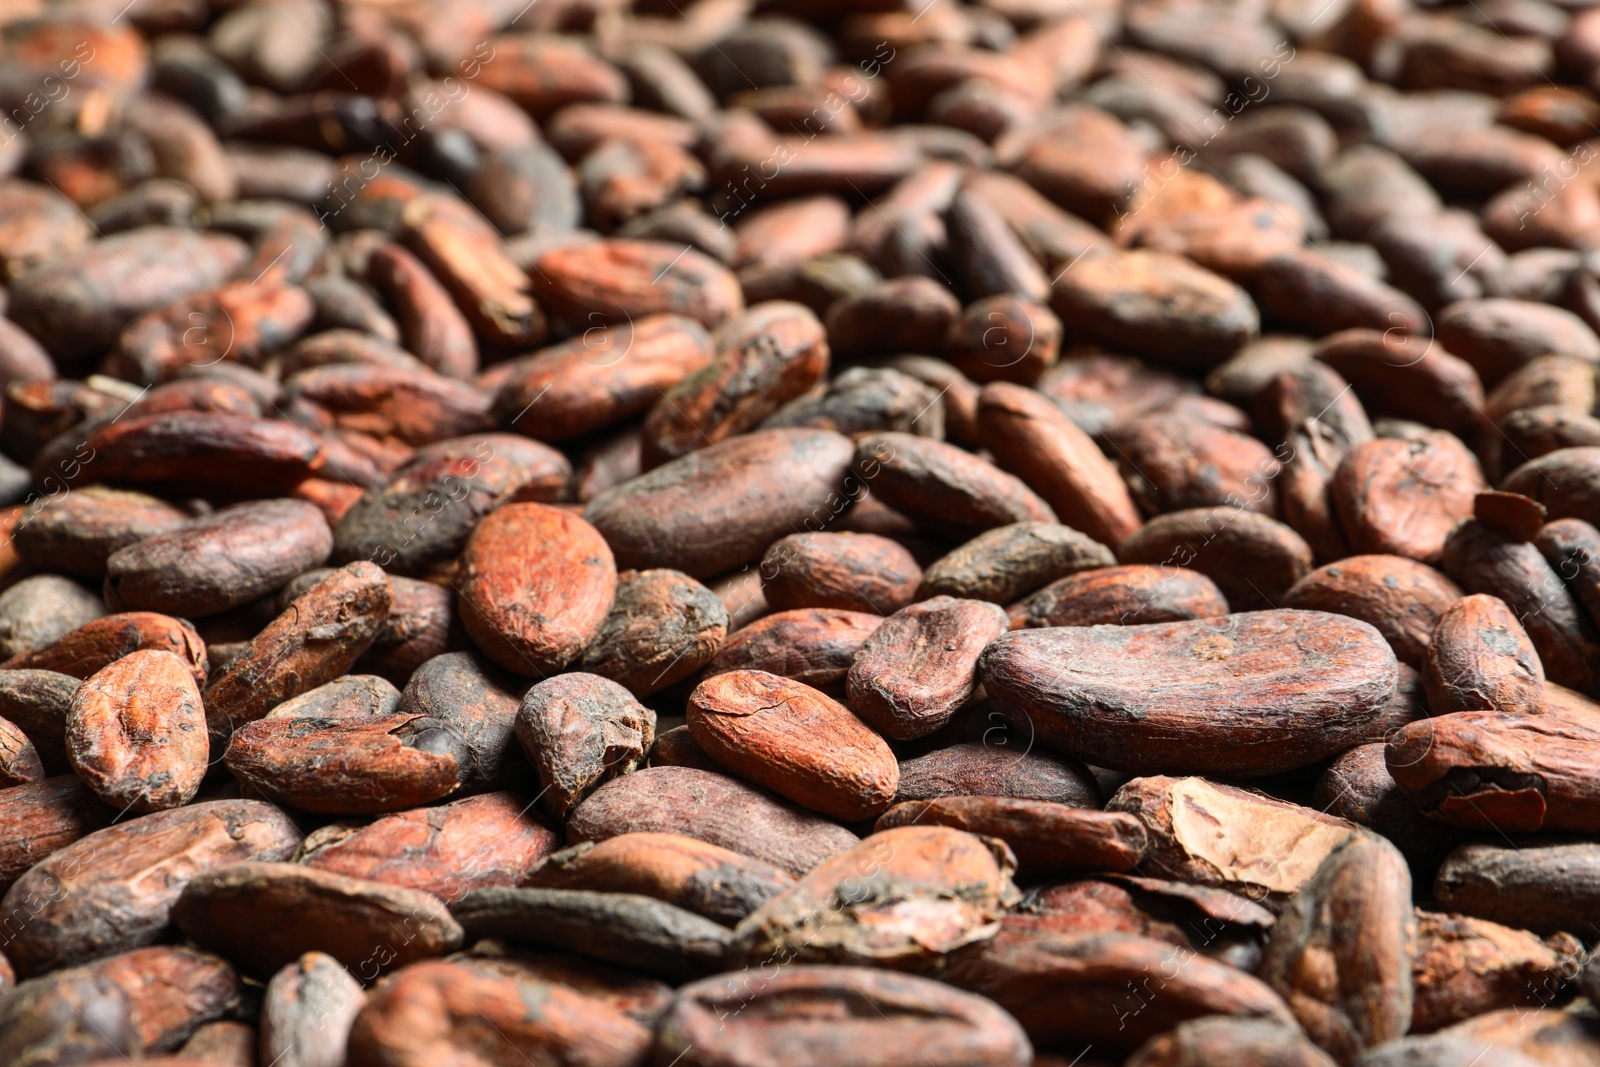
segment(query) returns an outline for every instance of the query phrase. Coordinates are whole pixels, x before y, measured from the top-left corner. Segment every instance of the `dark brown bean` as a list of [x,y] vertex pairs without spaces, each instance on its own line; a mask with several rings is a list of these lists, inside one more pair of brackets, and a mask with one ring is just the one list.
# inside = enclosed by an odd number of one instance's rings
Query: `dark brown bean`
[[1433,884],[1435,898],[1450,910],[1547,934],[1563,931],[1590,933],[1595,895],[1600,889],[1600,848],[1591,842],[1538,839],[1509,845],[1494,842],[1464,843],[1452,852],[1441,867]]
[[998,462],[1018,476],[1045,499],[1063,523],[1105,544],[1116,545],[1140,527],[1140,516],[1120,475],[1091,439],[1043,395],[1016,385],[997,383],[985,388],[979,399],[978,426],[981,443],[996,455]]
[[1384,711],[1394,689],[1398,666],[1382,637],[1368,624],[1322,613],[1285,610],[1144,626],[1026,630],[1003,635],[985,650],[981,663],[984,685],[1008,716],[1032,727],[1044,742],[1097,764],[1135,772],[1213,773],[1247,777],[1305,765],[1340,751]]
[[719,447],[695,452],[604,492],[589,502],[583,513],[610,545],[621,568],[673,567],[702,580],[758,558],[774,540],[803,525],[819,529],[844,511],[853,495],[847,495],[846,477],[851,458],[850,439],[831,431],[788,429],[745,434]]
[[1033,876],[1046,871],[1075,868],[1117,872],[1137,869],[1147,843],[1143,824],[1132,815],[1074,808],[1044,801],[998,797],[972,796],[902,802],[882,814],[874,825],[878,831],[913,825],[953,827],[977,835],[1002,839],[1014,851],[1020,872]]
[[1115,564],[1115,557],[1109,549],[1068,526],[1040,523],[1020,523],[987,531],[933,563],[924,572],[916,594],[918,600],[943,595],[1006,604],[1054,580],[1082,571]]
[[241,800],[206,802],[140,817],[89,834],[41,861],[12,885],[0,907],[8,917],[19,910],[30,919],[6,946],[6,953],[24,977],[156,942],[169,931],[170,910],[189,880],[202,871],[247,860],[285,860],[301,842],[301,834],[288,817],[270,804]]
[[878,431],[903,431],[940,440],[946,433],[946,396],[914,376],[892,368],[853,367],[785,405],[761,423],[761,428],[810,426],[852,435]]
[[[1130,1052],[1149,1039],[1193,1018],[1214,1015],[1268,1019],[1291,1026],[1293,1018],[1282,999],[1260,980],[1226,964],[1204,956],[1185,956],[1187,950],[1163,940],[1126,933],[1067,936],[1044,933],[1032,936],[997,937],[952,967],[946,980],[990,998],[1017,1018],[1034,1042],[1045,1047],[1062,1047],[1081,1042],[1118,1053]],[[1136,996],[1147,976],[1172,973],[1174,959],[1186,961],[1153,999]]]
[[554,317],[583,329],[590,326],[642,319],[653,314],[681,314],[712,328],[744,309],[741,291],[734,274],[705,255],[662,242],[609,240],[587,245],[553,249],[538,257],[532,273],[535,295]]
[[578,845],[553,855],[525,878],[522,884],[536,888],[573,889],[648,896],[730,926],[794,884],[794,878],[778,868],[706,842],[678,835],[654,833],[635,833]]
[[145,227],[96,241],[65,255],[57,255],[12,287],[8,314],[62,360],[81,360],[111,346],[124,325],[139,314],[217,285],[244,262],[247,250],[243,243],[226,235],[162,227]]
[[1330,1067],[1335,1062],[1304,1038],[1296,1028],[1274,1020],[1213,1016],[1185,1022],[1167,1033],[1152,1038],[1138,1049],[1127,1062],[1127,1067],[1178,1067],[1223,1060],[1240,1064],[1272,1064],[1276,1067]]
[[567,825],[567,841],[603,840],[623,833],[652,832],[684,834],[765,861],[798,876],[856,842],[856,836],[832,822],[778,801],[769,794],[724,775],[688,767],[656,767],[639,770],[603,785],[572,813]]
[[223,494],[237,493],[240,486],[248,486],[252,495],[269,495],[287,491],[330,465],[328,458],[316,441],[288,422],[235,414],[194,411],[181,411],[107,423],[90,432],[83,447],[93,458],[82,465],[88,477],[96,481],[132,483],[160,488],[177,484],[192,491],[202,489]]
[[567,459],[555,450],[512,434],[480,434],[443,441],[418,450],[412,459],[381,484],[370,487],[344,514],[333,532],[333,556],[341,564],[365,558],[393,573],[414,574],[433,563],[458,555],[476,525],[489,512],[510,500],[548,502],[564,499],[573,470]]
[[960,311],[960,303],[946,287],[930,278],[914,274],[880,281],[862,293],[842,298],[829,306],[824,318],[829,343],[838,357],[847,358],[885,352],[942,352],[952,325]]
[[772,614],[758,620],[730,635],[704,669],[707,676],[734,670],[758,670],[791,678],[824,692],[843,693],[846,676],[863,642],[883,623],[880,615],[831,609],[800,609]]
[[952,325],[948,345],[951,362],[975,381],[982,383],[1001,381],[1030,385],[1049,367],[1055,364],[1059,356],[1063,330],[1061,322],[1053,312],[1033,300],[1007,294],[986,297],[969,304]]
[[698,321],[678,315],[658,315],[610,326],[588,328],[579,336],[513,362],[492,368],[501,375],[495,395],[495,411],[502,422],[542,440],[565,441],[646,412],[666,391],[712,362],[714,351],[710,337]]
[[1403,1035],[1410,1028],[1413,1002],[1412,966],[1417,944],[1417,923],[1411,902],[1411,878],[1402,855],[1382,838],[1358,834],[1334,849],[1281,913],[1261,962],[1260,977],[1285,997],[1310,1038],[1341,1062],[1349,1062],[1364,1048],[1378,1046]]
[[37,568],[95,577],[104,576],[107,558],[117,550],[157,534],[170,531],[190,520],[188,515],[169,504],[145,494],[88,485],[67,495],[48,500],[40,507],[30,510],[26,519],[13,530],[13,537],[19,556]]
[[503,937],[546,949],[562,950],[676,980],[716,971],[724,962],[730,938],[728,929],[706,918],[649,897],[631,894],[532,888],[493,888],[473,891],[452,907],[452,912],[470,936]]
[[516,714],[516,738],[537,770],[541,784],[540,803],[554,818],[565,819],[597,787],[640,766],[655,736],[655,713],[641,705],[625,687],[599,676],[574,672],[542,681],[528,690]]
[[67,774],[0,789],[0,827],[5,832],[0,838],[0,886],[8,887],[35,864],[66,848],[84,836],[107,825],[118,812],[107,807],[74,775]]
[[55,774],[68,770],[65,740],[66,717],[69,705],[80,683],[80,679],[50,671],[0,671],[0,716],[21,730],[33,746],[45,770]]
[[827,373],[830,349],[821,323],[807,307],[789,302],[775,301],[755,306],[719,326],[712,337],[716,356],[707,364],[663,392],[645,419],[642,431],[642,464],[647,470],[756,427],[785,404],[807,392]]
[[1256,439],[1196,417],[1155,413],[1112,428],[1107,433],[1134,498],[1149,516],[1187,508],[1221,506],[1271,515],[1278,509],[1275,482],[1282,463]]
[[42,780],[46,772],[40,756],[33,743],[19,726],[0,717],[0,789]]
[[1589,833],[1600,821],[1600,787],[1592,763],[1596,745],[1600,743],[1600,715],[1592,707],[1582,714],[1547,707],[1537,716],[1512,716],[1493,711],[1466,711],[1413,722],[1390,735],[1385,754],[1390,773],[1421,810],[1449,824],[1474,829],[1529,832],[1544,830]]
[[24,578],[0,593],[0,651],[13,658],[50,645],[70,633],[106,615],[107,611],[101,598],[71,579],[59,575],[40,574]]
[[1553,353],[1576,356],[1591,362],[1600,361],[1600,340],[1577,316],[1566,310],[1529,301],[1505,299],[1460,300],[1441,309],[1435,320],[1435,336],[1444,347],[1474,366],[1486,386],[1493,387],[1505,376],[1535,358]]
[[1600,676],[1600,638],[1576,599],[1533,544],[1503,535],[1475,518],[1455,527],[1445,545],[1443,569],[1468,592],[1493,595],[1503,600],[1527,632],[1550,681],[1587,692]]
[[531,785],[532,777],[518,754],[513,732],[519,696],[526,683],[470,652],[446,653],[428,660],[413,673],[394,709],[399,714],[424,716],[460,735],[465,747],[456,756],[466,760],[459,768],[465,792]]
[[1437,341],[1387,331],[1387,323],[1384,330],[1361,329],[1338,332],[1320,341],[1314,355],[1346,379],[1371,414],[1413,419],[1463,436],[1481,424],[1485,394],[1473,366],[1449,352]]
[[402,695],[393,685],[380,677],[369,675],[347,675],[282,703],[270,711],[264,718],[273,719],[320,718],[331,719],[356,718],[394,713]]
[[1087,768],[1075,760],[1031,748],[1019,751],[1010,739],[990,741],[986,736],[983,744],[956,744],[902,762],[895,804],[951,796],[987,796],[1042,801],[1074,807],[1094,808],[1101,807],[1101,790]]
[[1052,522],[1057,519],[1051,507],[1020,480],[972,454],[948,444],[902,433],[868,435],[857,442],[853,464],[855,473],[883,502],[934,530],[969,537],[995,527],[1020,522]]
[[793,534],[775,541],[760,563],[765,597],[770,607],[778,611],[812,608],[826,608],[889,615],[912,603],[923,573],[911,553],[895,540],[870,534],[820,532],[812,534]]
[[1289,589],[1312,569],[1312,549],[1294,530],[1264,515],[1230,508],[1204,508],[1165,513],[1154,518],[1118,545],[1118,557],[1125,562],[1187,568],[1212,579],[1234,611],[1248,611],[1281,606]]
[[1009,627],[1004,612],[990,602],[937,597],[911,606],[887,618],[861,645],[846,680],[850,706],[883,735],[902,740],[925,736],[943,726],[970,697],[977,685],[978,654]]
[[1542,526],[1534,539],[1550,566],[1565,582],[1584,610],[1591,622],[1600,617],[1600,564],[1600,531],[1580,519],[1560,519]]
[[443,902],[423,892],[338,875],[297,864],[246,861],[200,873],[190,880],[173,907],[172,918],[191,942],[216,949],[250,975],[264,981],[316,946],[368,981],[392,965],[398,966],[458,949],[463,930],[451,917]]
[[627,571],[619,575],[615,600],[601,630],[585,648],[579,667],[620,684],[641,698],[673,685],[697,672],[717,651],[728,631],[728,611],[710,590],[695,580],[673,569]]
[[273,500],[236,505],[117,550],[106,561],[106,600],[113,609],[157,611],[189,619],[214,614],[242,605],[279,589],[291,578],[326,561],[333,548],[333,536],[320,511],[311,504],[293,500]]
[[1259,331],[1259,317],[1247,294],[1233,283],[1178,256],[1160,252],[1138,251],[1083,258],[1054,281],[1050,302],[1059,315],[1091,339],[1115,348],[1202,369],[1218,364]]

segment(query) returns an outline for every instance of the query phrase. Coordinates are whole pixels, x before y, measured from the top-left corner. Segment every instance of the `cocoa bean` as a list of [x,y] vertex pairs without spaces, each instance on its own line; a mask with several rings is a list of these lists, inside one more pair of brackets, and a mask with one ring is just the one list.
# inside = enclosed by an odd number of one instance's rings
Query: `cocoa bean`
[[1002,635],[987,647],[980,662],[984,684],[1009,721],[1035,730],[1042,741],[1092,762],[1138,773],[1214,773],[1248,777],[1303,766],[1340,751],[1382,713],[1394,690],[1398,666],[1385,641],[1367,624],[1321,613],[1284,610],[1155,625],[1029,630]]
[[529,689],[515,715],[515,736],[538,773],[541,786],[539,802],[554,818],[565,819],[597,787],[638,767],[654,741],[656,714],[640,704],[623,686],[595,675],[573,672],[540,682]]
[[371,981],[389,967],[444,954],[459,947],[463,934],[441,901],[425,893],[287,863],[247,861],[200,873],[189,881],[172,909],[172,919],[192,943],[215,948],[251,976],[264,981],[317,945],[360,978]]

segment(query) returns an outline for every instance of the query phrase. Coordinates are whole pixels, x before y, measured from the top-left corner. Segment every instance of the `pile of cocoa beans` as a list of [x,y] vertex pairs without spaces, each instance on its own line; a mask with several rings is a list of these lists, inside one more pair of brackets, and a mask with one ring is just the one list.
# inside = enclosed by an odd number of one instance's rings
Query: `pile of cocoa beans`
[[11,0],[0,23],[0,1067],[1536,1067],[1600,1067],[1600,674],[1600,4],[1593,0],[67,0],[63,0]]

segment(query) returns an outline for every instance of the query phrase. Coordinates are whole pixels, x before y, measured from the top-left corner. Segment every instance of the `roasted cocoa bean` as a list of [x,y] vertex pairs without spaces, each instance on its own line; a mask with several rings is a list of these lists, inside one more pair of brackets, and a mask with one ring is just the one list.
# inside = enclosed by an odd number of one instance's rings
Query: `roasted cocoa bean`
[[461,945],[462,932],[443,902],[423,892],[335,874],[295,864],[245,861],[197,874],[187,884],[172,909],[172,919],[191,942],[216,949],[250,975],[264,981],[297,960],[315,944],[361,978],[371,981],[386,969],[452,951]]
[[1002,635],[985,649],[980,665],[986,690],[1010,721],[1048,744],[1095,763],[1139,773],[1212,773],[1249,777],[1304,766],[1341,751],[1382,713],[1393,692],[1398,669],[1394,656],[1379,634],[1368,624],[1322,613],[1284,610],[1152,625],[1028,630]]
[[675,980],[716,970],[724,961],[731,937],[728,929],[708,919],[653,898],[633,894],[533,888],[473,890],[451,909],[469,935],[502,937],[542,948],[562,950]]
[[894,540],[871,534],[821,532],[813,534],[793,534],[775,541],[761,561],[763,591],[769,606],[778,611],[811,608],[828,608],[891,615],[912,603],[923,573],[910,551]]
[[616,682],[641,698],[669,687],[694,674],[712,658],[728,633],[728,610],[707,587],[680,572],[668,569],[624,572],[619,575],[615,600],[602,628],[586,648],[579,665],[588,671]]
[[884,620],[860,646],[846,680],[850,705],[871,726],[889,738],[904,740],[926,736],[943,726],[972,695],[978,683],[978,657],[990,643],[1009,628],[1005,613],[992,603],[946,597],[936,597],[911,606]]
[[484,1041],[491,1042],[486,1053],[500,1059],[524,1055],[525,1048],[603,1067],[621,1067],[639,1062],[649,1048],[650,1030],[598,998],[536,976],[502,970],[483,960],[424,961],[401,969],[373,992],[352,1023],[348,1045],[351,1060],[393,1067],[418,1067],[457,1055],[485,1056]]
[[1031,1047],[1015,1020],[988,1001],[926,979],[856,966],[789,966],[773,976],[738,972],[710,977],[683,987],[655,1037],[655,1056],[664,1061],[677,1057],[685,1066],[761,1060],[779,1067],[796,1067],[817,1054],[842,1067],[871,1063],[887,1067],[916,1064],[925,1067],[1019,1067],[1030,1060]]
[[45,501],[43,506],[30,510],[25,521],[19,523],[12,535],[18,554],[32,566],[95,578],[105,575],[107,558],[118,550],[149,537],[171,531],[189,521],[189,515],[157,498],[138,493],[99,486],[86,486],[70,494]]
[[819,529],[843,512],[860,487],[847,487],[846,476],[851,460],[851,443],[840,434],[821,430],[768,430],[740,436],[717,448],[694,452],[600,494],[588,503],[583,514],[604,537],[621,568],[673,567],[697,578],[706,578],[759,558],[775,539],[793,531],[796,524]]
[[1399,555],[1354,555],[1316,569],[1297,581],[1283,597],[1283,607],[1330,612],[1357,618],[1372,625],[1386,638],[1400,662],[1420,668],[1440,617],[1461,595],[1461,589],[1437,570]]
[[53,642],[15,655],[2,666],[7,670],[49,671],[81,679],[87,679],[118,660],[136,651],[156,650],[174,653],[184,662],[198,684],[204,684],[208,670],[205,644],[191,626],[183,620],[152,612],[130,612],[101,617],[69,631]]
[[460,788],[472,761],[467,741],[458,730],[432,717],[399,713],[353,719],[261,719],[234,729],[222,759],[228,770],[245,786],[272,800],[300,810],[336,814],[364,815],[406,810],[450,795]]
[[323,952],[309,952],[283,968],[267,982],[261,1005],[260,1024],[260,1055],[270,1062],[281,1062],[286,1067],[324,1067],[344,1061],[350,1028],[367,1000],[366,993],[340,962]]
[[332,824],[313,832],[305,842],[298,860],[310,867],[350,877],[382,882],[430,894],[449,904],[473,889],[518,884],[519,879],[556,848],[557,837],[528,813],[531,806],[520,794],[490,793],[380,818],[364,826]]
[[1271,905],[1280,905],[1306,882],[1331,850],[1359,829],[1353,822],[1258,793],[1197,778],[1150,777],[1131,779],[1107,801],[1106,810],[1134,813],[1146,824],[1148,844],[1143,870],[1148,874],[1228,889]]
[[173,653],[159,650],[140,650],[118,660],[81,683],[67,710],[64,741],[72,768],[104,802],[120,810],[159,811],[187,805],[199,789],[209,763],[209,747],[200,692],[186,663]]
[[1118,545],[1119,558],[1127,563],[1156,564],[1188,568],[1213,580],[1234,611],[1260,610],[1279,606],[1289,589],[1311,570],[1312,549],[1293,529],[1264,515],[1227,508],[1206,508],[1172,512],[1157,516]]
[[538,683],[528,690],[516,712],[515,732],[525,754],[538,771],[541,786],[539,802],[554,818],[565,819],[595,788],[638,767],[654,741],[656,714],[639,703],[623,686],[599,676],[573,672]]
[[[794,886],[742,920],[735,930],[735,956],[756,965],[782,959],[803,963],[835,962],[911,971],[936,969],[950,952],[992,938],[996,919],[1018,896],[1010,877],[1015,864],[1006,847],[945,826],[905,826],[881,831],[816,866]],[[886,906],[909,916],[903,925],[889,926],[874,921],[873,914]],[[868,895],[856,888],[868,882],[875,887]]]
[[916,593],[918,600],[941,595],[1007,604],[1051,582],[1084,570],[1113,565],[1116,559],[1110,549],[1068,526],[1042,523],[1020,523],[987,531],[926,567]]
[[884,622],[880,615],[831,609],[810,608],[776,613],[759,619],[728,636],[704,670],[707,676],[740,669],[757,670],[791,678],[821,691],[842,695],[850,668],[863,643]]
[[948,826],[984,837],[1000,838],[1013,850],[1020,871],[1028,876],[1060,869],[1090,869],[1116,872],[1136,870],[1145,850],[1146,836],[1142,822],[1130,815],[1072,808],[1044,801],[998,797],[968,796],[904,802],[891,808],[880,816],[874,826],[880,831],[903,826]]
[[1443,556],[1445,540],[1455,523],[1471,514],[1473,496],[1485,486],[1476,458],[1451,434],[1432,432],[1411,441],[1381,438],[1355,446],[1340,463],[1332,486],[1340,520],[1353,552],[1367,554],[1394,554],[1437,565]]
[[1230,608],[1217,585],[1203,574],[1172,565],[1154,566],[1139,564],[1086,570],[1052,583],[1020,604],[1020,613],[1027,626],[1043,627],[1054,626],[1130,625],[1225,616]]
[[7,955],[24,978],[158,941],[170,931],[170,911],[189,880],[200,872],[248,860],[285,860],[301,842],[301,834],[288,817],[270,804],[243,800],[206,802],[143,816],[90,833],[42,860],[13,884],[0,906],[8,916],[20,911],[28,920],[4,947]]
[[202,694],[213,748],[221,751],[236,728],[264,717],[273,707],[345,673],[372,644],[389,612],[391,598],[384,572],[369,562],[348,564],[310,588],[249,642],[248,646],[216,674]]
[[1436,715],[1465,711],[1491,711],[1514,714],[1536,714],[1544,707],[1543,668],[1527,634],[1505,603],[1494,596],[1476,594],[1459,599],[1440,616],[1428,647],[1423,674],[1430,713]]
[[1413,1002],[1412,966],[1417,952],[1417,920],[1411,904],[1411,880],[1404,858],[1384,839],[1359,833],[1333,849],[1290,901],[1274,926],[1258,974],[1283,996],[1311,1039],[1344,1064],[1353,1060],[1365,1048],[1378,1046],[1403,1035],[1410,1028]]
[[119,549],[106,559],[106,600],[113,608],[162,612],[187,619],[214,614],[242,605],[274,591],[299,574],[326,561],[333,548],[333,537],[319,509],[302,501],[280,500],[241,504]]
[[694,690],[688,700],[687,723],[694,741],[719,764],[809,809],[849,822],[869,818],[887,808],[898,786],[898,766],[887,744],[848,708],[800,682],[759,671],[732,671],[711,676]]
[[679,833],[766,861],[799,877],[827,858],[852,846],[858,841],[854,834],[832,822],[779,801],[764,792],[725,775],[690,767],[653,767],[636,771],[602,786],[574,810],[567,823],[568,842],[603,840],[626,833],[643,832]]

